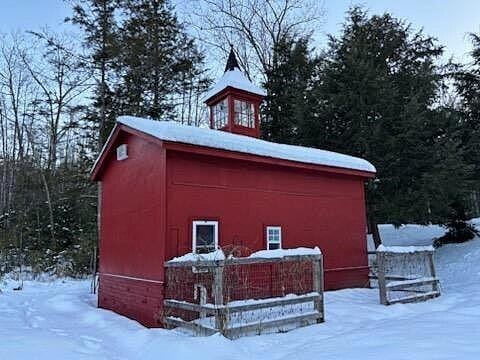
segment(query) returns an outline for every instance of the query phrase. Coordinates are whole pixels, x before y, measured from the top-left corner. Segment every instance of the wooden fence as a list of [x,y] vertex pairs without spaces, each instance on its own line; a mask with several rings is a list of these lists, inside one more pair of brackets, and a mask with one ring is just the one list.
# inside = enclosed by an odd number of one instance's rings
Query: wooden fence
[[244,335],[275,331],[287,331],[294,328],[324,321],[323,286],[323,259],[321,255],[297,255],[278,258],[234,258],[225,260],[170,262],[166,262],[166,300],[164,300],[164,322],[167,327],[179,327],[190,330],[197,335],[208,335],[218,332],[229,338],[236,338]]
[[380,246],[376,253],[376,278],[377,276],[381,304],[388,305],[399,303],[406,303],[424,301],[435,297],[440,296],[440,291],[439,280],[436,275],[433,255],[435,250],[431,247],[386,247]]

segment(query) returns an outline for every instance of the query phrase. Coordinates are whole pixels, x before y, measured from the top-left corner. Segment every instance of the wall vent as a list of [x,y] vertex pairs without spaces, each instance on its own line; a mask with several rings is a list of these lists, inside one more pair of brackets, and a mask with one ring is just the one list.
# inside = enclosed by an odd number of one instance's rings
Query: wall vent
[[127,144],[121,144],[123,145],[119,145],[116,150],[117,154],[117,160],[124,160],[128,158],[127,148]]

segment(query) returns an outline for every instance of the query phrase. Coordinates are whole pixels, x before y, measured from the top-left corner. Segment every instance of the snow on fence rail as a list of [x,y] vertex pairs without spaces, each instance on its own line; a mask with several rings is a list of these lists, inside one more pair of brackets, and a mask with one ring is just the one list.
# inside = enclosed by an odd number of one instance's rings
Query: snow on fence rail
[[440,296],[439,280],[436,275],[433,256],[434,252],[434,248],[430,246],[388,247],[381,245],[376,252],[376,277],[378,280],[380,299],[380,304],[389,305],[397,303],[404,303],[424,301],[435,297]]
[[164,310],[163,318],[166,327],[179,327],[190,330],[196,335],[208,335],[218,332],[229,338],[235,338],[245,335],[276,331],[285,331],[298,327],[324,321],[323,288],[323,258],[319,251],[310,255],[292,255],[277,257],[260,257],[228,258],[220,260],[200,260],[174,261],[165,263],[166,275]]

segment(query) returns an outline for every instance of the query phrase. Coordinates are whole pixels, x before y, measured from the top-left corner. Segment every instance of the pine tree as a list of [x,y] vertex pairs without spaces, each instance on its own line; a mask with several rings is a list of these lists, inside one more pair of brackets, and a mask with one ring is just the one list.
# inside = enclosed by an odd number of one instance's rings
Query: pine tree
[[264,85],[268,93],[263,113],[262,136],[271,141],[283,143],[298,143],[298,133],[300,125],[310,116],[306,102],[317,60],[311,56],[309,49],[309,37],[295,39],[286,35],[274,48],[273,63],[272,67],[266,74],[267,81]]
[[[202,75],[201,65],[203,61],[203,57],[178,21],[171,8],[166,0],[123,0],[125,18],[121,30],[121,38],[122,50],[119,57],[119,62],[121,82],[116,90],[121,112],[126,114],[149,117],[153,119],[172,119],[177,104],[182,104],[181,98],[191,89],[196,90],[199,82],[195,82],[190,79]],[[193,84],[189,90],[188,84]]]
[[455,81],[456,88],[460,96],[459,110],[461,114],[462,122],[462,140],[465,145],[465,155],[466,161],[474,167],[474,171],[473,178],[476,180],[473,187],[476,192],[477,198],[480,191],[480,183],[478,180],[480,177],[480,35],[476,34],[470,34],[473,47],[472,55],[473,61],[469,67],[459,69],[456,74]]
[[[465,187],[465,171],[452,171],[462,168],[464,162],[460,151],[448,151],[459,147],[459,139],[451,134],[448,116],[437,107],[438,92],[442,84],[441,70],[436,64],[443,50],[433,39],[419,32],[413,32],[411,27],[388,14],[369,16],[360,8],[356,7],[350,10],[340,38],[330,37],[329,47],[319,68],[318,77],[310,93],[312,116],[301,129],[303,143],[366,158],[377,167],[377,178],[367,186],[367,200],[370,229],[375,233],[377,221],[399,224],[409,222],[426,223],[432,221],[441,221],[453,200],[462,199]],[[448,181],[436,181],[437,186],[432,186],[432,180],[449,173]],[[456,183],[457,187],[451,187],[452,182]],[[381,240],[376,236],[377,245]]]
[[93,146],[98,152],[102,147],[115,123],[116,112],[112,89],[119,51],[118,40],[118,27],[116,15],[120,0],[89,0],[87,1],[80,1],[73,6],[73,16],[65,20],[80,26],[84,32],[84,46],[89,52],[89,58],[86,65],[94,70],[96,84],[93,93],[93,106],[89,111],[87,115],[89,130],[93,132],[92,137]]
[[95,88],[93,94],[93,106],[87,114],[87,120],[89,120],[89,129],[92,133],[92,146],[98,151],[101,149],[115,123],[115,107],[112,95],[113,76],[116,65],[116,60],[118,56],[118,26],[116,18],[116,14],[119,2],[116,0],[89,0],[76,2],[72,7],[73,16],[65,20],[81,27],[84,32],[84,45],[89,53],[89,58],[86,62],[86,66],[94,70],[94,75],[96,82]]

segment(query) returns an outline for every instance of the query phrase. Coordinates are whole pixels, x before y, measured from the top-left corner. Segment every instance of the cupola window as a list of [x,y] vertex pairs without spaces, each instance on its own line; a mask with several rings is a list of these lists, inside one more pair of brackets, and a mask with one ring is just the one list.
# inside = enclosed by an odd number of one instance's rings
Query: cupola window
[[227,99],[223,99],[223,100],[213,106],[212,108],[214,123],[215,128],[218,129],[224,128],[227,124],[228,120],[228,101]]
[[204,100],[210,110],[209,115],[210,128],[241,135],[260,138],[260,119],[259,110],[262,100],[267,93],[261,88],[252,83],[248,77],[241,71],[232,46],[228,59],[224,74],[210,90],[208,90],[204,96]]
[[254,108],[253,104],[245,101],[234,99],[234,121],[236,125],[252,128],[256,127],[255,126]]

